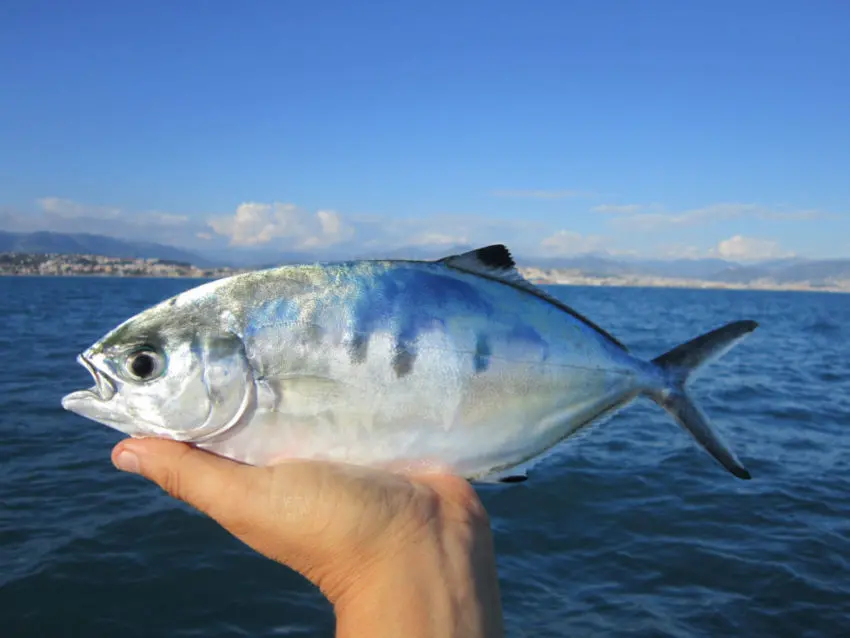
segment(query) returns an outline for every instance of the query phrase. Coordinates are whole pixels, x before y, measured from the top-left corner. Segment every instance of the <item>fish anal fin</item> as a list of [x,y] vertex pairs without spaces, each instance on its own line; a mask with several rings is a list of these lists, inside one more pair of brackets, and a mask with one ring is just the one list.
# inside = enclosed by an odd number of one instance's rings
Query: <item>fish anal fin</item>
[[509,469],[471,479],[473,483],[492,484],[512,484],[524,482],[528,480],[527,467],[518,466]]
[[524,482],[528,480],[528,476],[526,474],[512,475],[505,476],[497,480],[500,483],[507,484],[520,483]]

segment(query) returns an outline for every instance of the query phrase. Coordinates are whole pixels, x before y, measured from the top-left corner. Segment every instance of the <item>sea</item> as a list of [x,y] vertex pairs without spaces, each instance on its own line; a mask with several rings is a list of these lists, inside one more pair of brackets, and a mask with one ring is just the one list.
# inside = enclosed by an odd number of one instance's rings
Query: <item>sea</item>
[[[507,636],[712,637],[737,635],[779,638],[850,636],[850,296],[829,293],[551,286],[549,291],[613,333],[639,355],[652,357],[730,320],[756,319],[761,328],[694,380],[691,391],[753,474],[751,482],[738,480],[720,467],[653,403],[642,399],[578,440],[568,441],[533,471],[526,483],[478,488],[494,529]],[[110,451],[122,435],[61,409],[61,396],[92,383],[74,357],[121,320],[200,281],[184,279],[0,277],[0,637],[103,637],[333,636],[333,611],[317,590],[296,573],[253,552],[207,518],[176,501],[142,478],[117,472],[110,463]]]

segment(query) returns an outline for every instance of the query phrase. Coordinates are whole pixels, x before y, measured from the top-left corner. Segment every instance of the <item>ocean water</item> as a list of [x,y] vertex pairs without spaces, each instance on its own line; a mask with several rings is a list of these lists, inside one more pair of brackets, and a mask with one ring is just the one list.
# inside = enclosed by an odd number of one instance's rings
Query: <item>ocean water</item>
[[[761,321],[761,329],[697,378],[692,391],[754,475],[752,482],[739,481],[723,470],[651,402],[640,401],[536,467],[527,483],[479,490],[494,526],[508,636],[850,636],[850,296],[808,293],[552,287],[551,291],[615,334],[636,353],[651,357],[725,322],[746,317]],[[199,282],[184,280],[69,278],[0,278],[0,602],[0,635],[5,637],[104,636],[332,636],[334,619],[328,603],[299,575],[252,552],[209,520],[173,500],[145,480],[115,471],[108,457],[120,434],[61,410],[62,395],[90,384],[90,378],[74,356],[123,318]]]

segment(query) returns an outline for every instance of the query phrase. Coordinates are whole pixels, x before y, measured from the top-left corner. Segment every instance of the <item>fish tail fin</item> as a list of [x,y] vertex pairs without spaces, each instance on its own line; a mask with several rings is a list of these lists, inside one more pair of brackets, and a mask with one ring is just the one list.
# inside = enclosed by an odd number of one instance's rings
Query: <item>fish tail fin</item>
[[686,384],[701,368],[722,356],[757,328],[758,324],[754,321],[736,321],[691,340],[658,357],[651,362],[660,369],[665,381],[662,386],[646,393],[681,426],[693,436],[700,445],[731,473],[740,479],[750,479],[751,475],[720,435],[713,428],[707,416],[690,397],[686,390]]

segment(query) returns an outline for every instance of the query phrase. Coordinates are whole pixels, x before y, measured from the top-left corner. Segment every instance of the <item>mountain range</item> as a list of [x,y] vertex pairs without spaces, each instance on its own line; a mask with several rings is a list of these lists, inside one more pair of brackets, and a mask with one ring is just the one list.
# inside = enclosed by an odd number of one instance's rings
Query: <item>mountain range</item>
[[200,266],[210,265],[208,259],[183,249],[156,243],[129,241],[108,236],[85,233],[61,233],[46,231],[27,233],[19,233],[0,231],[0,253],[65,254],[83,254],[100,255],[130,259],[156,258],[166,260],[190,263]]
[[[617,259],[606,255],[588,254],[569,257],[539,257],[531,255],[515,254],[516,260],[521,266],[578,271],[587,276],[620,276],[637,275],[681,278],[740,284],[767,279],[780,283],[808,282],[817,285],[837,280],[850,279],[850,259],[817,260],[792,258],[744,264],[717,258],[660,260],[628,258]],[[328,256],[308,253],[264,250],[252,260],[244,254],[232,259],[220,254],[203,254],[163,244],[132,241],[96,234],[47,232],[19,233],[0,231],[0,252],[67,254],[92,254],[124,258],[154,258],[189,263],[202,267],[219,266],[265,267],[274,265],[327,260]],[[433,259],[474,249],[470,244],[439,247],[408,246],[382,251],[363,252],[352,256],[358,258]]]

